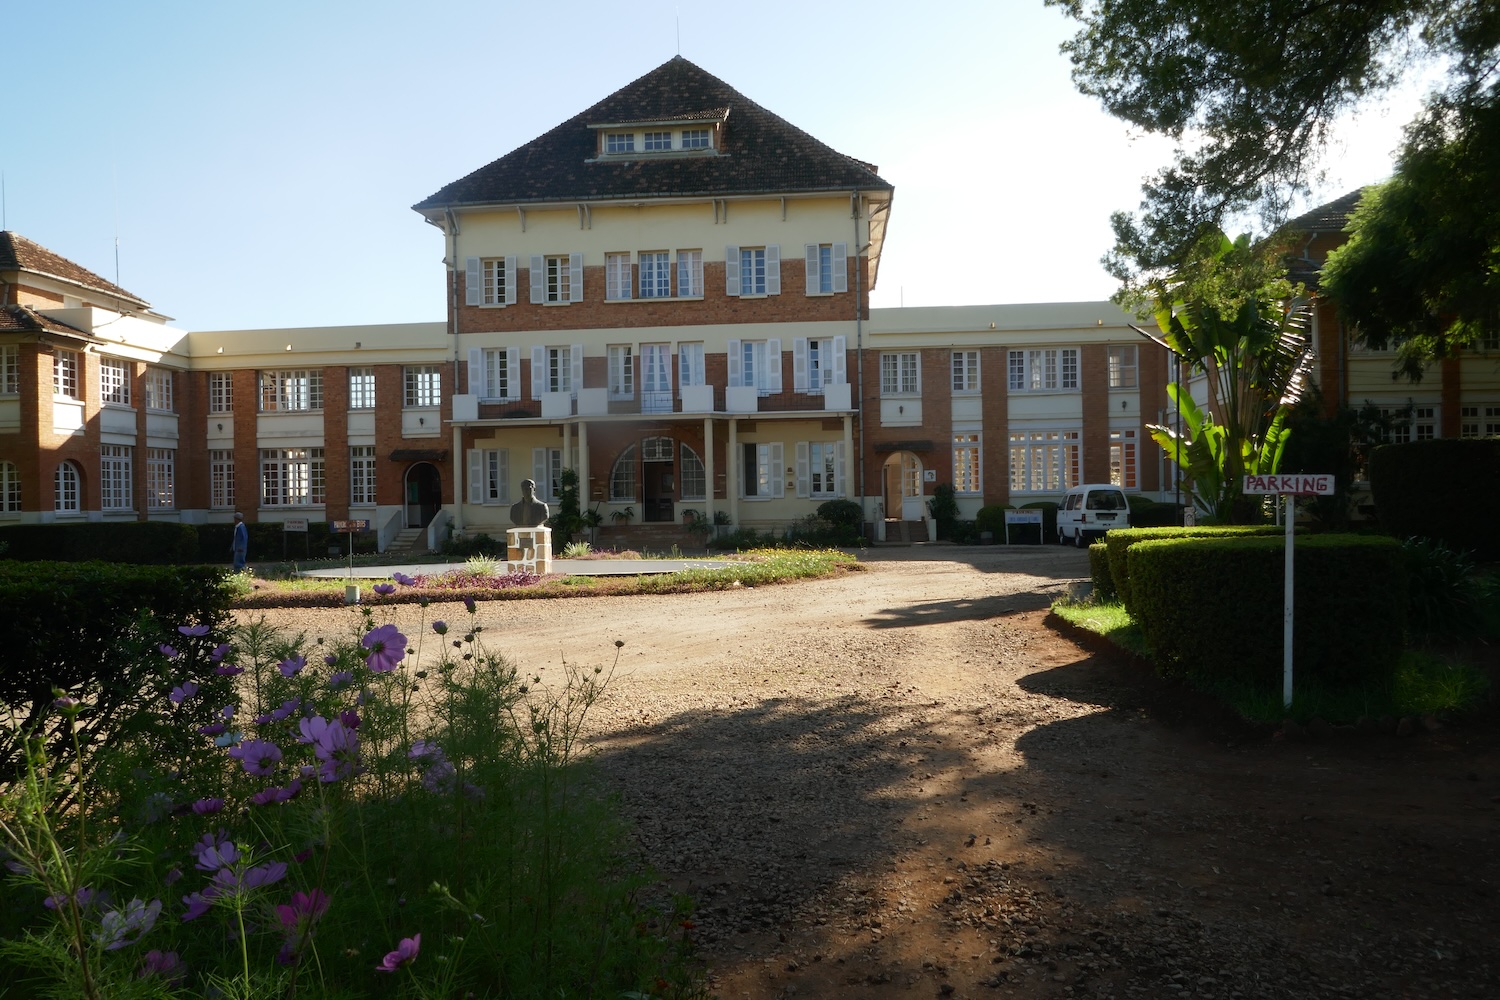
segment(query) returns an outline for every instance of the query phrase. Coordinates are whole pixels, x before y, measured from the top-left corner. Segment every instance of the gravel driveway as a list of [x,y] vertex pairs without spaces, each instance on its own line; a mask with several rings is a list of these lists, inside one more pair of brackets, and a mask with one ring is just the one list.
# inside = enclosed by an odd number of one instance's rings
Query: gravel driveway
[[[931,548],[878,551],[863,558],[869,570],[826,581],[694,595],[501,602],[480,605],[486,641],[546,677],[568,662],[609,664],[621,639],[620,669],[590,725],[601,765],[667,888],[698,900],[695,933],[723,998],[823,997],[1499,997],[1496,826],[1500,757],[1491,731],[1474,726],[1408,738],[1347,736],[1299,743],[1239,729],[1184,723],[1182,699],[1121,658],[1090,653],[1044,625],[1045,609],[1073,581],[1087,576],[1087,554],[1060,548]],[[272,618],[319,635],[347,621],[326,611],[279,611]],[[440,605],[427,617],[463,620],[462,606]]]

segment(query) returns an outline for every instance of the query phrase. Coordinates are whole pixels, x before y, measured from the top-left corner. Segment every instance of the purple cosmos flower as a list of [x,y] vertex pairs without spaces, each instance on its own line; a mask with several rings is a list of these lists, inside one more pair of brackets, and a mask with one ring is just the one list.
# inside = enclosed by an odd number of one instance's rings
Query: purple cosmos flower
[[211,907],[211,899],[198,891],[182,897],[182,901],[186,904],[187,908],[180,919],[185,922],[194,920],[208,912]]
[[247,741],[240,745],[229,750],[229,755],[240,760],[246,772],[258,776],[267,776],[271,774],[275,766],[282,758],[282,752],[278,746],[271,742],[257,739]]
[[286,700],[278,709],[254,720],[258,723],[283,721],[298,711],[301,706],[301,699],[296,697]]
[[[82,886],[72,894],[72,900],[81,908],[87,908],[93,905],[104,905],[108,899],[107,894],[101,891],[97,891],[87,886]],[[69,901],[69,896],[60,894],[46,897],[43,901],[44,908],[56,910]]]
[[391,577],[397,584],[408,587],[416,585],[416,580],[412,577],[399,572],[394,572]]
[[252,805],[260,806],[284,803],[296,797],[302,790],[302,782],[300,778],[296,778],[285,787],[272,786],[265,789],[251,797],[250,801]]
[[440,620],[436,620],[431,623],[431,627],[435,634],[442,636],[447,634],[448,629],[447,622]]
[[183,969],[181,961],[177,953],[173,951],[164,952],[154,949],[144,955],[142,967],[139,973],[139,978],[146,978],[153,975],[159,975],[171,981],[179,981],[183,976]]
[[315,888],[309,892],[295,892],[289,904],[276,905],[276,911],[284,933],[294,937],[301,937],[328,910],[329,898],[322,890]]
[[421,937],[419,932],[410,938],[402,938],[397,949],[386,954],[381,964],[375,968],[378,971],[394,972],[399,968],[415,960],[419,954]]
[[340,720],[329,721],[320,716],[303,720],[300,727],[302,735],[298,742],[312,743],[315,755],[322,763],[319,770],[320,780],[326,783],[359,774],[358,749],[358,736]]
[[225,868],[237,862],[241,856],[237,847],[227,839],[216,840],[213,834],[208,834],[195,845],[196,865],[200,870],[213,871]]
[[65,695],[56,698],[53,703],[54,708],[64,712],[71,712],[78,708],[80,703],[78,699]]
[[210,630],[209,626],[200,624],[191,626],[179,626],[177,630],[181,635],[189,637],[201,637],[207,635]]
[[474,598],[470,596],[464,596],[463,601],[467,610],[472,616],[476,611],[476,604]]
[[353,709],[347,709],[340,712],[339,720],[346,729],[353,731],[358,729],[361,723],[361,720],[357,712]]
[[215,667],[214,671],[216,675],[228,677],[235,676],[244,672],[244,668],[231,664],[221,664]]
[[456,770],[453,764],[446,760],[439,760],[425,771],[422,777],[422,783],[427,790],[435,794],[448,794],[456,789]]
[[227,730],[226,724],[222,723],[214,723],[198,727],[197,731],[201,734],[207,736],[216,737],[224,734]]
[[210,652],[209,656],[210,662],[219,663],[230,652],[231,646],[227,643],[220,643]]
[[328,683],[330,688],[336,690],[353,683],[354,677],[352,671],[346,670],[333,673],[329,678]]
[[178,650],[167,644],[161,644],[158,648],[163,655],[170,659],[174,659],[178,657]]
[[183,874],[180,868],[173,867],[164,877],[164,883],[169,886],[174,884],[182,878]]
[[179,705],[192,698],[198,693],[199,687],[195,682],[188,681],[179,686],[173,687],[168,697],[174,705]]
[[253,889],[276,883],[284,878],[287,870],[287,863],[278,861],[252,867],[244,872],[241,883],[246,889]]
[[366,662],[369,669],[375,673],[387,672],[395,669],[404,657],[407,637],[399,632],[395,625],[388,624],[372,630],[363,637],[362,644],[368,651]]
[[331,667],[337,664],[338,658],[336,654],[328,654],[323,658],[326,665]]
[[121,910],[106,910],[101,916],[100,927],[94,934],[95,941],[104,946],[105,950],[116,950],[136,942],[153,927],[162,907],[161,901],[157,899],[148,904],[137,898],[132,900]]
[[434,742],[423,740],[418,740],[413,745],[408,755],[411,760],[434,762],[445,760],[445,756],[440,746]]
[[374,585],[372,589],[378,596],[388,596],[394,592],[396,588],[393,584],[387,584],[383,583]]
[[223,809],[225,802],[224,798],[210,797],[197,800],[192,805],[192,811],[198,815],[214,815]]
[[280,662],[278,666],[282,676],[289,678],[296,676],[306,665],[306,660],[304,656],[298,654]]

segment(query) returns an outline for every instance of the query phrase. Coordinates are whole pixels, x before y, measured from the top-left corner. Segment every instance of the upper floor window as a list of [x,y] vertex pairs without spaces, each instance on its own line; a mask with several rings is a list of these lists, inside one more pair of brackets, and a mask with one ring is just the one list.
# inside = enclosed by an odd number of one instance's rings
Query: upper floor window
[[980,389],[979,364],[979,352],[975,350],[952,351],[952,392],[956,394],[977,393]]
[[72,461],[64,461],[57,466],[54,476],[54,511],[62,513],[75,513],[81,511],[81,477],[77,466]]
[[101,400],[105,404],[131,405],[130,381],[130,365],[123,360],[105,357],[100,360]]
[[79,356],[77,352],[61,349],[56,349],[53,362],[54,395],[61,398],[74,399],[81,399],[79,376]]
[[1014,392],[1078,389],[1078,350],[1074,348],[1013,350],[1008,353],[1009,390]]
[[742,247],[732,246],[726,248],[726,294],[730,296],[774,295],[780,294],[780,251],[778,245],[769,245],[762,247]]
[[642,298],[663,298],[671,296],[671,277],[670,256],[666,251],[660,252],[643,252],[639,254],[640,294]]
[[806,291],[808,295],[840,293],[847,291],[847,243],[832,243],[828,244],[809,244],[805,246]]
[[778,337],[766,340],[729,340],[727,347],[727,365],[728,385],[734,387],[754,387],[763,395],[782,391],[781,362],[781,342]]
[[350,410],[363,409],[373,409],[375,405],[375,375],[373,367],[349,368],[349,406]]
[[582,379],[582,344],[577,345],[548,347],[538,346],[533,348],[531,373],[533,398],[540,399],[543,392],[575,393]]
[[163,411],[172,411],[174,407],[173,392],[173,376],[170,370],[159,368],[148,368],[145,377],[146,408]]
[[794,338],[794,388],[798,391],[820,393],[826,385],[843,383],[846,378],[845,367],[845,338],[841,336],[832,338]]
[[681,149],[705,149],[710,148],[710,131],[706,129],[684,129],[681,134]]
[[465,304],[471,306],[502,306],[516,303],[516,257],[491,258],[466,257],[466,293]]
[[306,369],[302,370],[266,370],[259,372],[260,412],[285,412],[319,410],[323,407],[322,369]]
[[678,345],[678,379],[680,388],[706,385],[704,346],[702,342],[687,342]]
[[915,352],[885,352],[880,355],[881,371],[881,393],[886,396],[899,395],[917,395],[920,391],[919,368],[919,355]]
[[441,402],[441,382],[440,367],[435,365],[406,366],[404,370],[404,406],[409,408],[424,407],[438,407]]
[[1108,385],[1110,389],[1123,389],[1136,388],[1138,383],[1138,345],[1113,345],[1108,348],[1107,362],[1108,368]]
[[608,347],[608,394],[611,399],[629,399],[634,397],[634,373],[632,349],[628,344]]
[[583,254],[565,255],[532,255],[531,260],[530,285],[532,302],[538,304],[559,303],[583,301]]
[[0,461],[0,513],[19,513],[22,508],[21,481],[18,467],[10,461]]
[[678,250],[677,255],[677,296],[682,297],[699,297],[703,296],[703,259],[701,250]]
[[518,350],[514,348],[494,348],[471,351],[470,364],[474,365],[477,359],[480,370],[477,380],[471,370],[471,392],[475,392],[484,400],[513,400],[519,398]]
[[606,300],[624,300],[631,299],[633,278],[630,253],[608,253],[606,257]]
[[14,395],[20,392],[20,384],[19,345],[12,344],[0,345],[0,395]]
[[643,140],[643,150],[648,151],[666,151],[672,149],[672,133],[668,131],[649,131],[644,133]]
[[212,372],[209,376],[209,413],[227,413],[233,411],[233,382],[232,373],[226,372]]
[[635,147],[635,134],[628,132],[608,133],[606,137],[606,153],[615,154],[634,152]]

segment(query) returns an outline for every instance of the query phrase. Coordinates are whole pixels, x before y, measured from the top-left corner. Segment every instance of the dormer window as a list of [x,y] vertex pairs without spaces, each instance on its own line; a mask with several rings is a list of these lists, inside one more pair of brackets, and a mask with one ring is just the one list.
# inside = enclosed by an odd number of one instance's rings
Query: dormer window
[[681,134],[681,149],[710,149],[710,133],[708,129],[684,129]]
[[619,132],[617,133],[609,133],[606,138],[606,151],[610,154],[618,154],[635,152],[635,134],[630,132]]
[[643,149],[648,152],[659,151],[668,151],[672,149],[672,133],[668,131],[649,131],[644,134],[644,142]]

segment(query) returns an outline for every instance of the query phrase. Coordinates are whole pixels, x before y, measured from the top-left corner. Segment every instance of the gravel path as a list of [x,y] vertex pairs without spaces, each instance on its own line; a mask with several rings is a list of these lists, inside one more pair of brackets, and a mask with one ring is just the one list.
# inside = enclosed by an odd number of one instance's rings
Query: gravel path
[[[695,933],[723,998],[780,996],[1271,997],[1493,997],[1500,994],[1495,823],[1500,792],[1500,753],[1489,731],[1447,730],[1410,739],[1351,737],[1305,742],[1176,724],[1182,700],[1121,659],[1091,654],[1043,625],[1047,605],[1088,570],[1086,554],[1067,549],[885,549],[866,558],[868,571],[826,581],[695,595],[502,602],[480,606],[485,640],[544,677],[560,674],[563,662],[609,665],[623,640],[613,684],[589,721],[600,764],[668,889],[698,900]],[[323,635],[348,621],[326,610],[277,612],[274,620]],[[428,618],[465,619],[462,605],[431,607]]]

